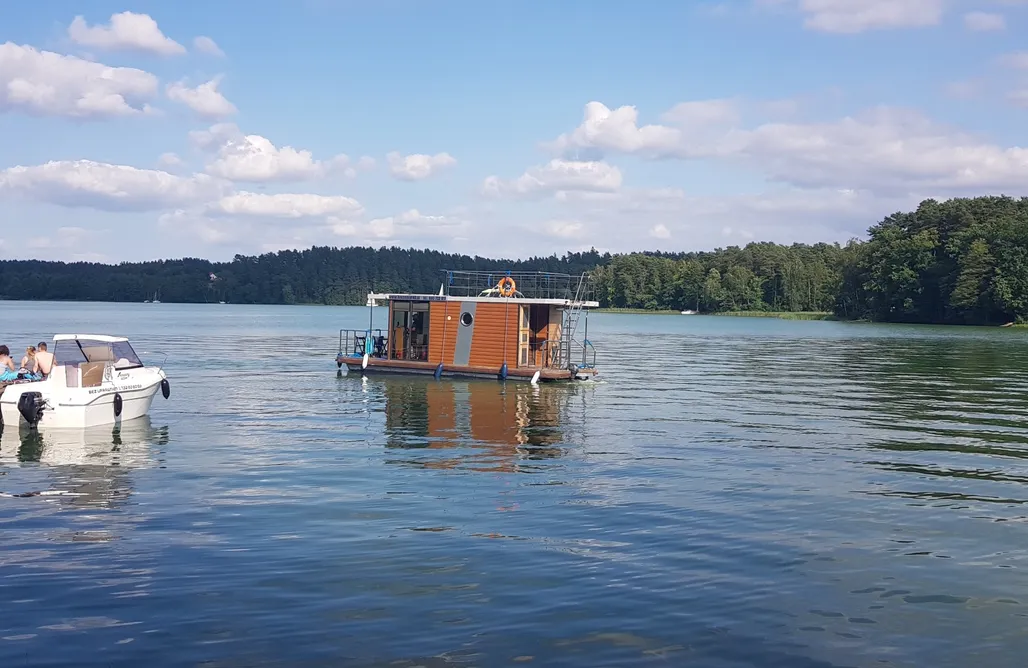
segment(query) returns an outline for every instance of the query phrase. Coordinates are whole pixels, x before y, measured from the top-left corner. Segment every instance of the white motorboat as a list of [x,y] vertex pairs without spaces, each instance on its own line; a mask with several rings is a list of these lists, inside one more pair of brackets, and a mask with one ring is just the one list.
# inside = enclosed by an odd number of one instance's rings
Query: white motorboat
[[158,390],[167,399],[170,395],[170,385],[162,368],[144,365],[126,338],[102,335],[64,334],[54,336],[54,364],[50,374],[43,380],[15,381],[5,387],[0,395],[0,415],[5,426],[25,425],[30,426],[44,425],[49,428],[85,428],[118,424],[146,415]]

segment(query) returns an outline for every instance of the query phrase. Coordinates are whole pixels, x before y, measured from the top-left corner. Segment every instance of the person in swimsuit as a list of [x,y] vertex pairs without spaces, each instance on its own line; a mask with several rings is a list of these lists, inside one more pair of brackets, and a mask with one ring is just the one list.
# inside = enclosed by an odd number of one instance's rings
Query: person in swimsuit
[[48,352],[46,342],[40,342],[37,346],[37,351],[35,356],[36,364],[36,372],[45,378],[50,375],[54,362],[54,355]]
[[13,360],[10,356],[10,351],[7,345],[0,345],[0,382],[10,381],[18,379],[18,374],[14,364]]
[[26,355],[22,358],[19,373],[35,374],[37,370],[36,351],[35,347],[29,345],[26,349]]

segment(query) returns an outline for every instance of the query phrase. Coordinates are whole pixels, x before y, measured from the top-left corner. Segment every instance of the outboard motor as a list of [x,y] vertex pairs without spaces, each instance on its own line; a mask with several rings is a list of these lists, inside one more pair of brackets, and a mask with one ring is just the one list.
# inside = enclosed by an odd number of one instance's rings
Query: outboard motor
[[23,392],[19,397],[17,406],[18,410],[30,427],[35,427],[43,416],[45,403],[40,392]]

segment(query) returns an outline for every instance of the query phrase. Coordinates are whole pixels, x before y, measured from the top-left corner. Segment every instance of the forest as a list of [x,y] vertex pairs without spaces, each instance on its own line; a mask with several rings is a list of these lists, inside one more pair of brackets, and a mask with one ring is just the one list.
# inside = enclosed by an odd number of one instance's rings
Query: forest
[[503,271],[593,272],[595,295],[604,308],[670,310],[692,309],[705,313],[747,311],[831,313],[840,318],[895,322],[955,324],[999,324],[1028,321],[1028,198],[980,197],[922,202],[915,211],[891,215],[869,228],[867,239],[838,243],[780,245],[762,241],[705,252],[602,254],[594,250],[520,260],[493,259],[402,248],[322,247],[252,256],[237,255],[232,261],[219,263],[193,258],[112,265],[21,260],[0,260],[0,299],[28,300],[143,301],[157,296],[164,302],[215,302],[275,304],[363,304],[368,292],[407,291],[435,293],[446,269]]

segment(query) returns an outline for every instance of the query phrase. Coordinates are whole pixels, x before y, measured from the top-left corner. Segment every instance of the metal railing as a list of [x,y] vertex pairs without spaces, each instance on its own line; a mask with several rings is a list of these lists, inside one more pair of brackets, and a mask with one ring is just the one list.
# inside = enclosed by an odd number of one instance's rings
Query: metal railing
[[509,278],[515,282],[514,298],[573,300],[571,299],[589,300],[592,296],[590,290],[582,290],[583,285],[588,286],[587,274],[577,275],[547,272],[468,271],[444,270],[443,290],[445,295],[460,297],[491,296],[500,296],[497,286],[502,279]]
[[339,332],[339,355],[362,357],[366,352],[370,357],[383,358],[388,357],[388,338],[381,329],[370,330],[342,329]]

